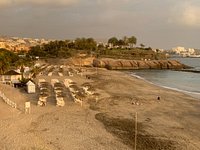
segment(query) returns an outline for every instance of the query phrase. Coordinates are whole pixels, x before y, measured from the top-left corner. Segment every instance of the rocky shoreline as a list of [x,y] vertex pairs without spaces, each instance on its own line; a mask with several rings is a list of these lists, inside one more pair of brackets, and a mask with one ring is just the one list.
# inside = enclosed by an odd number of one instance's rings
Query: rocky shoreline
[[117,59],[104,58],[100,59],[94,59],[93,62],[93,66],[102,68],[106,68],[110,70],[129,70],[146,69],[173,69],[177,70],[186,69],[190,68],[190,67],[183,64],[176,60],[133,60]]

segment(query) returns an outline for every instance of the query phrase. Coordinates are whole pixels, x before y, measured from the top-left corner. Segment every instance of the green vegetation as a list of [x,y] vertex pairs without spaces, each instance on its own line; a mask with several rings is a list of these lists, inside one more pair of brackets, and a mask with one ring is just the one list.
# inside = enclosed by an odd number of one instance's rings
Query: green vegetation
[[115,37],[113,37],[108,40],[108,44],[113,44],[111,45],[116,46],[120,43],[117,42],[119,42],[117,38]]
[[137,44],[137,38],[134,36],[129,37],[129,38],[125,36],[123,39],[119,39],[119,40],[115,37],[113,37],[108,40],[108,44],[111,44],[112,46],[113,47],[117,47],[115,46],[122,48],[122,47],[133,48],[133,46]]
[[19,59],[17,55],[5,49],[0,49],[0,74],[1,74],[8,70],[10,66],[14,65],[17,61]]
[[23,66],[26,65],[31,65],[31,63],[30,58],[26,57],[19,57],[18,54],[16,54],[12,52],[5,49],[0,49],[0,74],[3,74],[4,73],[11,68],[15,67],[13,68],[20,67],[21,69],[22,72],[23,70]]
[[134,36],[128,37],[124,36],[122,39],[118,39],[115,37],[113,37],[109,39],[107,44],[99,43],[98,45],[97,42],[92,38],[78,38],[73,41],[68,40],[62,41],[51,41],[50,43],[39,46],[31,47],[31,49],[28,54],[28,55],[33,56],[38,56],[44,58],[56,58],[54,57],[63,58],[67,58],[75,56],[79,53],[90,54],[92,54],[98,57],[120,58],[127,59],[165,59],[165,55],[161,53],[153,52],[151,48],[152,47],[147,48],[146,49],[144,44],[140,44],[140,47],[134,47],[137,43],[137,38]]
[[27,55],[28,57],[32,58],[36,58],[36,56],[40,57],[41,58],[68,58],[73,57],[78,55],[76,54],[86,54],[85,57],[93,55],[94,56],[100,58],[105,57],[119,59],[119,58],[124,59],[166,59],[165,55],[164,54],[159,52],[159,51],[154,52],[151,47],[146,47],[143,43],[142,45],[141,43],[139,47],[136,47],[137,42],[137,38],[134,36],[129,36],[131,37],[124,36],[123,38],[119,39],[115,37],[111,37],[108,41],[107,43],[98,43],[92,38],[77,38],[74,40],[57,40],[49,42],[48,44],[38,45],[30,48],[30,50]]
[[154,52],[151,48],[131,48],[133,49],[128,50],[130,49],[105,49],[98,52],[98,56],[101,58],[105,58],[122,59],[132,59],[137,60],[146,59],[157,60],[162,59],[166,59],[166,58],[165,54],[161,53]]
[[74,41],[68,41],[70,40],[61,41],[51,41],[50,43],[39,46],[31,47],[31,49],[28,54],[32,56],[49,57],[55,57],[66,58],[71,57],[78,53],[78,52],[83,51],[86,53],[91,53],[91,52],[96,50],[97,49],[97,45],[96,41],[92,38],[78,38]]

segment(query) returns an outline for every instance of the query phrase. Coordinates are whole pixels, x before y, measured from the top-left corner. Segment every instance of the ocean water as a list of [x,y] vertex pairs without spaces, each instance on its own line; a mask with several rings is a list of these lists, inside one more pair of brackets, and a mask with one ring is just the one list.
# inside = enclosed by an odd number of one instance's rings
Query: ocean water
[[[181,71],[163,70],[137,70],[131,72],[132,75],[143,79],[148,81],[159,86],[165,87],[166,88],[175,90],[183,92],[199,99],[200,99],[200,73],[186,72]],[[177,60],[187,65],[194,67],[193,69],[196,70],[200,70],[200,58],[174,58]]]

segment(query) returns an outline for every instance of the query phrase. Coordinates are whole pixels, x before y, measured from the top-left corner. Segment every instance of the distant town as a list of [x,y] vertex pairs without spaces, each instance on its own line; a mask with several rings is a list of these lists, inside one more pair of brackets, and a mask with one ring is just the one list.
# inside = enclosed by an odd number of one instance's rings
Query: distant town
[[200,51],[196,49],[192,48],[187,48],[179,46],[177,47],[171,49],[173,50],[170,50],[170,53],[175,54],[182,57],[200,57]]
[[25,38],[14,37],[0,36],[0,48],[3,48],[14,52],[25,51],[26,51],[26,52],[30,50],[30,46],[31,47],[38,45],[46,44],[50,42],[50,40],[42,39]]
[[[32,48],[30,47],[34,47],[38,45],[40,46],[46,44],[47,44],[51,41],[55,41],[56,40],[45,39],[41,39],[35,38],[37,39],[31,38],[12,37],[4,36],[0,36],[0,48],[6,49],[10,51],[18,53],[19,52],[27,52]],[[192,48],[186,48],[181,46],[177,46],[169,50],[159,49],[151,49],[155,52],[165,52],[170,55],[175,55],[181,57],[200,57],[200,50]],[[106,47],[109,49],[113,49],[113,48],[117,49],[118,48],[122,49],[127,48],[131,48],[132,45],[120,45],[121,40],[118,41],[119,44],[115,44],[103,42],[97,42],[97,47],[101,46]],[[145,45],[144,44],[140,44],[140,46],[144,48]],[[71,42],[73,43],[74,41],[72,40]],[[112,38],[111,39],[112,41]]]

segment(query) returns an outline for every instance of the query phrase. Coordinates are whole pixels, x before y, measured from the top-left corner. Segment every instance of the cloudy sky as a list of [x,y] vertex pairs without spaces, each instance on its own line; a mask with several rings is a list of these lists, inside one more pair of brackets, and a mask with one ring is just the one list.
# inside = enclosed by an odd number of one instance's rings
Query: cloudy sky
[[182,46],[196,48],[200,48],[200,0],[0,0],[0,35],[39,38],[62,39],[70,39],[78,37],[93,37],[97,39],[106,39],[113,36],[115,36],[121,39],[124,35],[129,36],[133,35],[137,37],[139,46],[140,43],[156,48],[164,48],[168,49],[177,46]]

